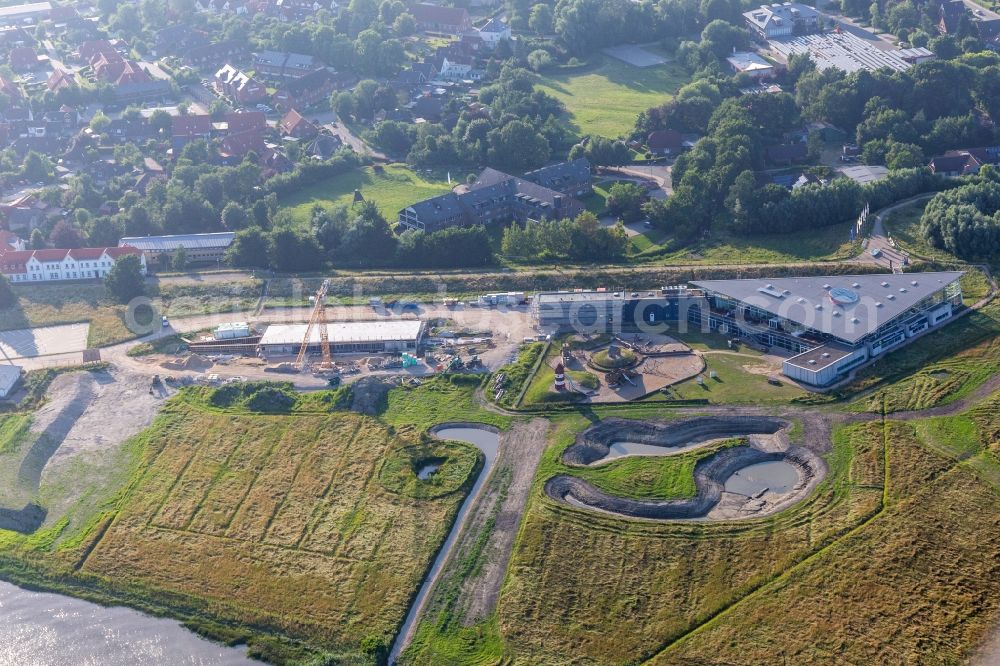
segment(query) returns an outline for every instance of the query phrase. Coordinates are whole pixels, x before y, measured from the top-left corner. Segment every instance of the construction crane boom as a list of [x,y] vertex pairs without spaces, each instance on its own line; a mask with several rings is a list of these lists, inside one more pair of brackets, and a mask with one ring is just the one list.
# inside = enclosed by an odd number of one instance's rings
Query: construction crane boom
[[326,299],[329,288],[329,280],[324,280],[320,288],[316,293],[314,307],[307,325],[303,340],[294,364],[300,369],[305,370],[305,360],[312,332],[316,326],[319,326],[320,342],[322,357],[321,367],[326,368],[332,367],[332,363],[329,342],[325,309]]

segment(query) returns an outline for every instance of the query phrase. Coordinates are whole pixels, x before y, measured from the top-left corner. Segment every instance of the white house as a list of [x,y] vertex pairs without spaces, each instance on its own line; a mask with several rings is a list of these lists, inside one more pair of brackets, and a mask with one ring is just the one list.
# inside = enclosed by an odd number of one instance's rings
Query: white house
[[726,60],[734,72],[739,73],[745,73],[756,79],[771,78],[775,76],[776,70],[774,66],[757,54],[752,52],[738,52],[734,51]]
[[478,78],[479,72],[473,69],[473,64],[471,59],[460,59],[456,58],[452,59],[444,58],[438,77],[439,79],[447,81],[457,80],[474,79]]
[[0,271],[12,283],[90,279],[105,278],[121,256],[134,255],[140,258],[142,274],[146,274],[146,261],[141,251],[133,247],[111,247],[106,248],[49,249],[12,251],[0,251]]
[[479,36],[487,47],[491,49],[495,48],[503,39],[512,40],[512,33],[510,27],[500,19],[494,18],[488,21],[485,25],[478,29]]

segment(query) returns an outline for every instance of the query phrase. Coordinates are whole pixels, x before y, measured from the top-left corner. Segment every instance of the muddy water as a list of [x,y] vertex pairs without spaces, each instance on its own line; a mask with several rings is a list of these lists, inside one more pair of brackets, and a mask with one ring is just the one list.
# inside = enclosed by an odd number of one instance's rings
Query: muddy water
[[633,442],[614,442],[609,447],[609,454],[591,464],[597,464],[624,457],[633,456],[665,456],[677,454],[695,448],[703,448],[706,444],[702,442],[693,443],[688,445],[671,447]]
[[754,464],[739,470],[727,479],[724,485],[727,492],[750,496],[754,496],[765,490],[780,494],[789,492],[795,485],[799,479],[799,475],[795,466],[787,462],[779,460]]
[[456,516],[455,521],[446,539],[425,578],[408,612],[404,622],[393,644],[389,658],[389,664],[394,664],[402,650],[410,641],[417,619],[455,543],[472,505],[495,464],[499,447],[499,434],[485,429],[470,427],[455,426],[437,429],[432,435],[443,440],[453,440],[466,442],[475,446],[483,452],[485,458],[483,467],[473,487],[462,504]]
[[176,621],[151,617],[134,610],[121,607],[108,608],[85,601],[55,594],[28,591],[0,581],[0,666],[248,666],[262,664],[246,657],[243,649],[226,647],[204,639],[185,629]]

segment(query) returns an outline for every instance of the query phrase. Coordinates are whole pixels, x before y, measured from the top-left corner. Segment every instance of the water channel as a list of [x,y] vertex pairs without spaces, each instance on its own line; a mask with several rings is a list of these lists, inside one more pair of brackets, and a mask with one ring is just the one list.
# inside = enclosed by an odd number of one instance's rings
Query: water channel
[[425,604],[456,542],[473,503],[490,474],[496,460],[499,447],[499,434],[485,427],[457,426],[439,427],[431,433],[439,439],[461,441],[474,445],[483,452],[485,458],[483,467],[473,487],[462,504],[456,516],[455,521],[422,584],[394,641],[388,661],[390,665],[395,663],[399,655],[410,640],[415,629],[416,620]]

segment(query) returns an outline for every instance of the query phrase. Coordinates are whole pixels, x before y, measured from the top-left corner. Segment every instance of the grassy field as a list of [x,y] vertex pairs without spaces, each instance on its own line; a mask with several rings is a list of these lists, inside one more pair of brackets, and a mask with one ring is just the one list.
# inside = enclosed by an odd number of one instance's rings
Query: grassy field
[[[739,355],[722,352],[705,355],[706,369],[702,374],[703,384],[699,385],[696,377],[671,386],[672,395],[681,399],[706,399],[712,404],[727,403],[785,403],[793,399],[805,396],[806,392],[791,382],[782,381],[780,386],[768,384],[768,377],[772,372],[777,373],[778,369],[771,370],[754,354],[746,354],[741,351]],[[710,371],[716,371],[717,378],[709,378]]]
[[683,265],[690,264],[736,264],[781,263],[813,261],[837,261],[855,256],[861,252],[861,243],[850,241],[848,234],[852,221],[818,229],[784,234],[755,236],[751,238],[734,235],[721,230],[714,231],[711,237],[675,250],[672,239],[658,237],[655,233],[643,234],[643,240],[633,240],[633,260],[640,262],[651,262]]
[[926,240],[920,232],[920,219],[929,200],[922,200],[888,213],[884,220],[884,225],[887,231],[901,249],[908,251],[912,256],[935,261],[956,262],[955,257],[945,251],[932,247]]
[[[391,222],[395,221],[399,210],[417,201],[448,192],[450,188],[446,182],[428,180],[403,164],[386,165],[382,173],[376,173],[372,167],[357,169],[305,188],[281,200],[281,208],[289,210],[296,223],[309,223],[314,206],[321,206],[328,209],[343,205],[350,206],[353,201],[354,190],[359,189],[366,200],[374,201],[385,216]],[[462,177],[456,174],[452,177]]]
[[690,77],[679,64],[672,63],[646,68],[638,68],[611,57],[600,55],[592,65],[542,76],[536,88],[551,94],[564,103],[571,116],[570,121],[575,130],[583,134],[596,134],[612,138],[630,134],[639,113],[667,101]]
[[[90,322],[88,344],[92,347],[101,347],[129,340],[140,334],[130,330],[128,326],[127,307],[108,298],[104,285],[96,282],[80,282],[69,284],[44,284],[16,287],[18,302],[14,307],[0,311],[0,330],[11,330],[34,327],[85,322]],[[260,294],[260,285],[252,279],[230,283],[208,283],[201,285],[164,285],[148,284],[147,293],[157,313],[178,316],[252,308]]]
[[891,425],[886,432],[890,443],[887,506],[880,516],[812,557],[681,640],[671,643],[651,664],[691,663],[710,653],[716,663],[962,663],[990,629],[1000,605],[1000,580],[992,572],[1000,552],[1000,523],[995,518],[1000,507],[997,490],[976,467],[996,469],[997,459],[983,452],[959,465],[947,454],[932,453],[907,425]]

